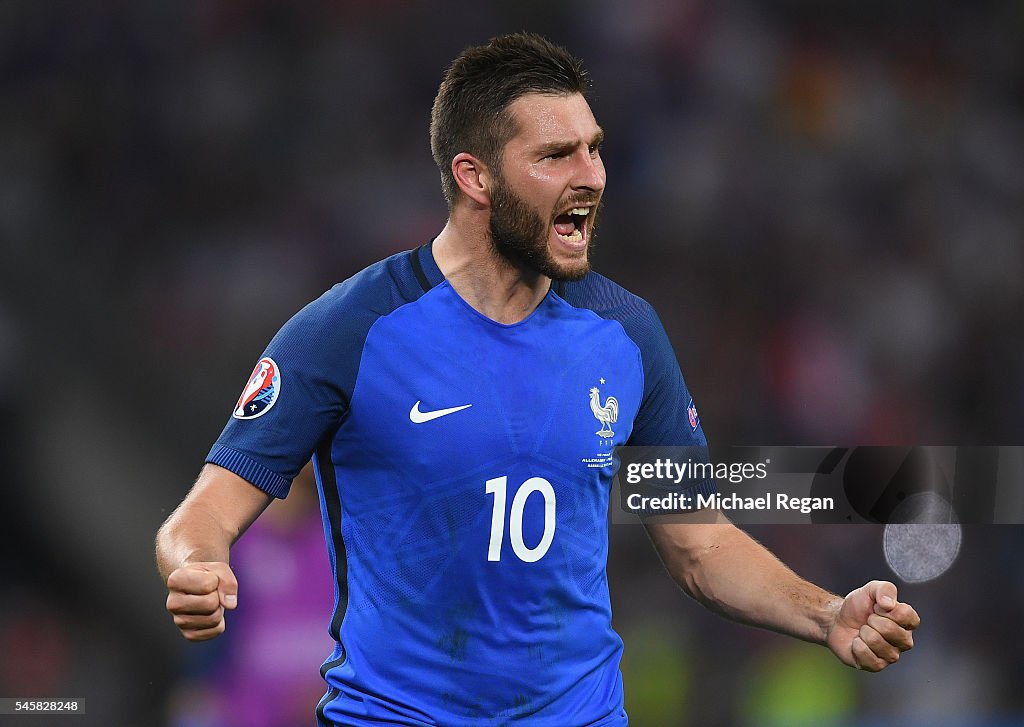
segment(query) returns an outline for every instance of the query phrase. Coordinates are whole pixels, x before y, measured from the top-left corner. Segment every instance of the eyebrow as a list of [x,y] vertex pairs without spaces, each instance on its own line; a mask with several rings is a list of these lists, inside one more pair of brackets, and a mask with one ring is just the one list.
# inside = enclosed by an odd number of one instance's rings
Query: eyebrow
[[[542,155],[546,155],[554,153],[571,151],[578,147],[579,143],[574,140],[572,141],[556,141],[545,144],[537,148],[536,153]],[[604,141],[605,135],[604,130],[599,127],[588,144],[588,146],[598,146]]]

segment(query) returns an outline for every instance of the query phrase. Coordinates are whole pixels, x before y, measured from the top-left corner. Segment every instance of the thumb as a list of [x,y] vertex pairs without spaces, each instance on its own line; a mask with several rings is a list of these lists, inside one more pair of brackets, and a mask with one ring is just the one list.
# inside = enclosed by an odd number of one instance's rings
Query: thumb
[[869,585],[869,591],[876,605],[875,609],[880,615],[884,615],[895,607],[897,602],[897,589],[894,583],[886,581],[872,581]]
[[221,603],[226,610],[234,610],[237,606],[237,601],[238,585],[237,580],[229,567],[225,566],[224,570],[226,573],[220,574],[220,581],[218,587],[218,591]]
[[219,562],[210,562],[203,564],[206,570],[214,574],[218,577],[217,591],[219,596],[220,603],[226,610],[234,610],[237,606],[238,582],[231,568],[227,563]]

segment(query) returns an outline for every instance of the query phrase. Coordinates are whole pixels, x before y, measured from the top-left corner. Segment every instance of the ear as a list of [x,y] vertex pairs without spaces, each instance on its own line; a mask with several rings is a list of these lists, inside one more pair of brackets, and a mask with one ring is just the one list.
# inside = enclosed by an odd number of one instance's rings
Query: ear
[[457,184],[462,193],[472,202],[481,207],[485,208],[490,206],[490,186],[491,180],[489,172],[485,164],[475,156],[465,152],[461,152],[452,159],[452,173]]

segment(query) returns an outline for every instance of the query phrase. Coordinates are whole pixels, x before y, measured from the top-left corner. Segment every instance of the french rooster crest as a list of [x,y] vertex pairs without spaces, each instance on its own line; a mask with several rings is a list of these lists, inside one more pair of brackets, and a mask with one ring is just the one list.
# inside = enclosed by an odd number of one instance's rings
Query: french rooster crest
[[590,404],[591,410],[596,418],[601,422],[601,429],[595,433],[601,437],[608,438],[615,436],[610,425],[618,420],[619,406],[617,399],[612,396],[608,396],[603,406],[601,405],[599,391],[597,387],[590,388]]

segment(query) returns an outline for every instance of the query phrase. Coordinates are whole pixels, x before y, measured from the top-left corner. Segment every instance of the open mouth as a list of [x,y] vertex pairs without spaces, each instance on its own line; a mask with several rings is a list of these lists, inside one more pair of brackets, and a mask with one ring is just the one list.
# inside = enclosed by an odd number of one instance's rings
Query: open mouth
[[587,219],[591,211],[590,207],[575,207],[555,217],[553,226],[558,237],[565,242],[577,244],[586,240]]

